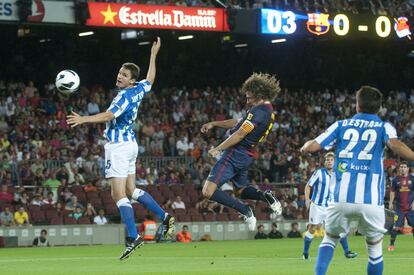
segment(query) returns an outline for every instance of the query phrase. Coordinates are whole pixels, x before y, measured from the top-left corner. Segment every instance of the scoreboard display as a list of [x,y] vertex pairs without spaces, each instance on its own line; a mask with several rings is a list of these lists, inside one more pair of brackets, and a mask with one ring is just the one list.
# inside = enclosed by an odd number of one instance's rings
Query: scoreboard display
[[338,14],[324,13],[316,13],[300,14],[290,11],[286,11],[270,9],[260,9],[259,14],[260,21],[259,28],[261,34],[270,34],[282,36],[312,36],[319,37],[328,36],[331,38],[337,37],[350,38],[367,38],[390,39],[397,39],[410,41],[414,24],[414,18],[408,18],[403,16],[397,17],[393,17],[380,15],[374,16],[368,15],[337,13]]

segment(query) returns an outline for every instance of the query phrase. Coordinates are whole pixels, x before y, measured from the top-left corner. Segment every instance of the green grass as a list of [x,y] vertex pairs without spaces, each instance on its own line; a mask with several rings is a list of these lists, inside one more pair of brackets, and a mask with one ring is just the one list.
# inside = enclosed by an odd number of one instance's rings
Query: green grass
[[[68,247],[33,248],[0,249],[0,274],[40,274],[44,275],[63,274],[78,275],[101,274],[136,274],[141,273],[164,274],[299,274],[313,274],[317,247],[322,239],[315,239],[311,248],[311,261],[302,261],[301,256],[303,244],[303,239],[285,239],[281,240],[265,240],[197,242],[186,244],[177,243],[159,244],[147,244],[136,251],[130,258],[123,262],[118,261],[118,257],[123,250],[123,246],[90,246]],[[395,252],[391,253],[386,250],[389,238],[387,235],[384,247],[385,269],[384,274],[414,274],[414,239],[409,236],[398,236]],[[346,259],[343,254],[340,244],[336,250],[334,259],[327,274],[365,274],[367,255],[363,238],[359,237],[354,237],[349,240],[351,250],[358,251],[359,255],[356,259]]]

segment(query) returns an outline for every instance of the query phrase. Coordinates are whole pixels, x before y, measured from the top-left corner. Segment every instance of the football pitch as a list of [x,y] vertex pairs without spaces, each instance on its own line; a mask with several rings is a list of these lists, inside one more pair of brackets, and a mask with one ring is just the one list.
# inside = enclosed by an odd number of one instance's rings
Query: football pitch
[[[73,246],[65,247],[0,249],[0,275],[35,274],[49,275],[56,274],[84,275],[97,274],[212,274],[313,274],[316,252],[321,239],[314,239],[311,249],[311,261],[305,261],[300,258],[303,244],[303,239],[262,240],[228,241],[196,242],[186,244],[180,243],[147,244],[140,248],[128,259],[122,262],[117,259],[124,247],[120,246]],[[386,235],[384,249],[385,269],[384,274],[414,274],[414,239],[410,236],[399,236],[396,243],[396,250],[392,253],[387,251],[389,236]],[[350,249],[359,253],[358,257],[354,259],[345,259],[339,243],[336,250],[334,259],[327,274],[366,274],[367,255],[363,237],[353,237],[349,239]]]

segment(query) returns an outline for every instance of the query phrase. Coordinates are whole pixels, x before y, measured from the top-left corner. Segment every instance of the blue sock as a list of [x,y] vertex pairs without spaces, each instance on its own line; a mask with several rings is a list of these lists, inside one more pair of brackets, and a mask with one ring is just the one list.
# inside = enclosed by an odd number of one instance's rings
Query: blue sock
[[329,266],[331,259],[332,261],[335,245],[336,244],[329,241],[325,241],[326,239],[326,235],[325,237],[321,244],[319,248],[316,266],[315,267],[315,274],[318,275],[325,275]]
[[246,187],[245,187],[242,192],[240,196],[243,199],[260,200],[266,202],[267,202],[262,191],[250,185]]
[[224,205],[234,209],[238,211],[242,214],[247,215],[249,210],[248,206],[244,204],[238,200],[234,198],[225,192],[219,189],[217,189],[213,194],[210,199]]
[[128,236],[134,239],[136,239],[138,235],[137,229],[135,223],[133,208],[132,207],[129,200],[126,198],[122,198],[116,203],[120,211],[122,220],[125,225],[127,230]]
[[304,244],[304,249],[303,253],[306,255],[310,254],[309,253],[309,250],[311,243],[313,239],[313,235],[308,231],[305,233]]
[[367,272],[368,275],[382,275],[384,267],[383,257],[382,255],[376,258],[369,257],[368,261]]
[[342,238],[341,237],[340,242],[343,248],[345,254],[348,254],[349,250],[348,245],[347,238],[346,236]]
[[136,200],[143,205],[149,210],[157,215],[161,221],[164,221],[166,214],[166,213],[153,198],[150,194],[140,189],[136,188],[132,194],[132,198]]

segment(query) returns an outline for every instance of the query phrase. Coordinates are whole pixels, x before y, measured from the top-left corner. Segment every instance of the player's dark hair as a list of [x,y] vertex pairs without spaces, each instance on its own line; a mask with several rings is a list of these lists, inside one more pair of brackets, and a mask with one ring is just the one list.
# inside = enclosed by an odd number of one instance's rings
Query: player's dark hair
[[121,66],[124,68],[130,71],[131,73],[131,78],[136,80],[137,81],[138,81],[140,73],[140,67],[133,63],[125,63]]
[[41,232],[42,233],[47,234],[47,230],[46,229],[42,229]]
[[373,114],[377,114],[380,110],[382,102],[382,93],[376,88],[369,86],[362,86],[357,92],[356,96],[358,105],[360,110],[360,112],[364,113]]
[[399,165],[399,166],[404,165],[406,165],[408,168],[409,166],[407,161],[401,161]]
[[265,73],[253,73],[243,84],[242,88],[242,92],[245,93],[248,91],[252,93],[256,97],[265,100],[272,100],[277,97],[281,89],[279,85],[279,81],[276,76]]

